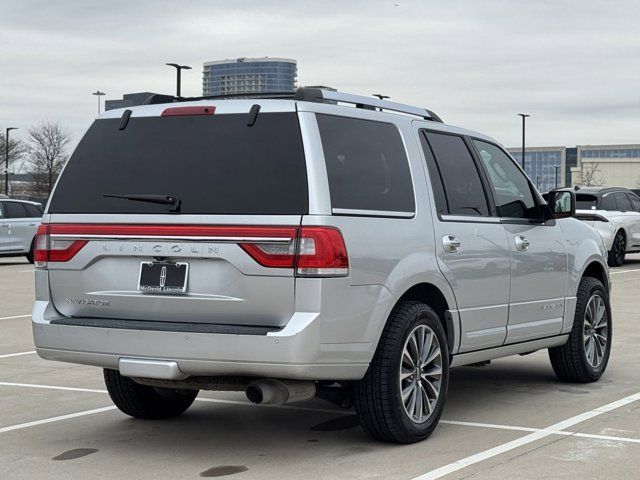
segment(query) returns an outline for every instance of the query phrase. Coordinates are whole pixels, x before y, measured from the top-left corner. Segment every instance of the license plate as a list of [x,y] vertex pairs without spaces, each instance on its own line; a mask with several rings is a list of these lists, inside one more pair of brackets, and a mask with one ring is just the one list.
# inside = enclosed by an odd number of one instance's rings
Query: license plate
[[186,291],[189,264],[185,263],[153,262],[141,262],[138,290],[147,293],[163,293],[167,294],[182,293]]

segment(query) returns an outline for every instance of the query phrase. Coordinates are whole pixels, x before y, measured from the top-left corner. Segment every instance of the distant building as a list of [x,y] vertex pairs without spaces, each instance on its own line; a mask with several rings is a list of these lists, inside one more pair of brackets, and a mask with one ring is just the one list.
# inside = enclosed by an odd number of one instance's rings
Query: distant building
[[[526,147],[525,160],[525,170],[542,193],[556,187],[556,167],[557,169],[557,187],[578,185],[605,186],[611,186],[631,188],[640,188],[640,144],[627,144],[625,145],[586,145],[574,147]],[[520,165],[522,156],[520,146],[507,149]]]
[[207,62],[203,64],[203,96],[213,96],[217,95],[291,92],[295,91],[297,76],[297,61],[292,59],[263,57],[264,58],[241,58]]
[[588,183],[599,186],[614,186],[630,188],[640,188],[640,144],[627,144],[625,145],[586,145],[577,147],[577,156],[578,160],[576,166],[571,169],[573,184],[584,185]]
[[155,93],[149,92],[140,92],[138,93],[134,93],[124,94],[122,99],[106,100],[105,103],[105,111],[110,110],[135,106],[144,104],[145,102],[150,96],[155,95]]
[[[545,192],[551,189],[567,185],[566,169],[567,147],[526,147],[525,152],[525,170],[531,179],[537,186],[538,190]],[[522,152],[521,148],[508,148],[508,150],[517,162],[522,166]]]

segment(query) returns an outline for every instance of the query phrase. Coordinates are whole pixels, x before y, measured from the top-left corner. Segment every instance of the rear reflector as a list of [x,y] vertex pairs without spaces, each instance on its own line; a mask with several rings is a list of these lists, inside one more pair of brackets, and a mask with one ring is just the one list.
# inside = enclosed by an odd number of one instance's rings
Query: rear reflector
[[179,116],[202,115],[213,115],[215,112],[215,106],[190,106],[188,107],[172,107],[164,109],[161,115],[162,117],[169,116]]

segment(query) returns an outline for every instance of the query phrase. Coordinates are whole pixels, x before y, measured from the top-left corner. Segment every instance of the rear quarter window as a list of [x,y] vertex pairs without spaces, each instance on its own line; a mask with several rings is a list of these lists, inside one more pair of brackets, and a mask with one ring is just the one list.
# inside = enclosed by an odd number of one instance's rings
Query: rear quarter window
[[415,212],[415,205],[412,179],[407,157],[400,133],[394,124],[329,115],[317,114],[317,120],[325,158],[330,190],[332,208],[337,209],[411,213]]

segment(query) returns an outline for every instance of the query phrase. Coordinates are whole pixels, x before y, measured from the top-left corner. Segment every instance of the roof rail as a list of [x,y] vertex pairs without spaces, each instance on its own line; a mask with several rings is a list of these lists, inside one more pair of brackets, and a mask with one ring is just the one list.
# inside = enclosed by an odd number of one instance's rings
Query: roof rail
[[170,95],[156,94],[149,96],[144,104],[148,105],[153,104],[193,101],[212,99],[292,99],[300,101],[336,103],[343,103],[352,104],[359,108],[371,110],[379,109],[413,115],[428,120],[443,123],[442,119],[434,112],[427,109],[376,98],[344,93],[329,89],[313,87],[300,87],[294,92],[261,92],[225,94],[197,97],[175,97]]
[[338,102],[352,104],[359,108],[374,110],[377,108],[385,110],[413,115],[436,122],[443,123],[442,119],[433,112],[427,109],[385,100],[317,88],[302,88],[297,89],[294,99],[302,101],[319,102]]

